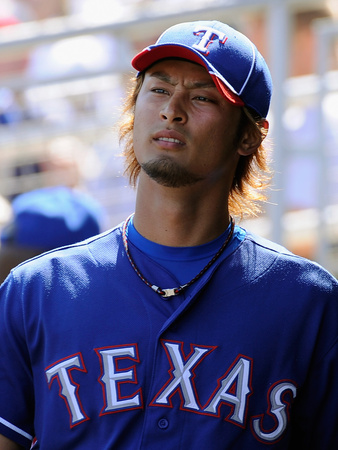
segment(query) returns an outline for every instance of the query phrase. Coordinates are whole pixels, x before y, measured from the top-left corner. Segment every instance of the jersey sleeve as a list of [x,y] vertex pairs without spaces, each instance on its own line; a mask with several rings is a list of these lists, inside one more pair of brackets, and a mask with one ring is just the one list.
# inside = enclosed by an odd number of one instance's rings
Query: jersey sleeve
[[[309,369],[307,379],[297,394],[298,401],[293,412],[292,421],[293,425],[292,432],[293,436],[291,450],[305,449],[310,450],[330,450],[338,447],[338,335],[338,289],[337,284],[331,296],[326,312],[322,319],[320,331],[314,346],[314,352],[316,356],[312,365]],[[299,333],[303,333],[300,328]]]
[[29,353],[26,342],[24,317],[23,310],[23,301],[21,291],[12,275],[9,276],[0,288],[0,433],[21,445],[25,448],[29,449],[34,435],[34,393]]

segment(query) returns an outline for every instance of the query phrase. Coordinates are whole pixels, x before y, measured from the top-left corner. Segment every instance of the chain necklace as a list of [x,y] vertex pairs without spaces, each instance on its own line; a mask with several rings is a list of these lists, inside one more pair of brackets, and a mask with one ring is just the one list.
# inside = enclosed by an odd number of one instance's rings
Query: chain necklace
[[225,241],[217,252],[201,271],[190,281],[187,283],[174,288],[168,288],[164,289],[152,284],[143,276],[138,268],[132,258],[128,247],[127,232],[127,227],[130,220],[133,215],[132,213],[124,223],[122,231],[122,235],[124,247],[129,261],[136,273],[141,279],[145,284],[158,294],[165,298],[166,298],[178,295],[184,290],[198,280],[209,268],[218,258],[223,252],[230,241],[233,235],[235,224],[231,216],[231,228],[229,233]]

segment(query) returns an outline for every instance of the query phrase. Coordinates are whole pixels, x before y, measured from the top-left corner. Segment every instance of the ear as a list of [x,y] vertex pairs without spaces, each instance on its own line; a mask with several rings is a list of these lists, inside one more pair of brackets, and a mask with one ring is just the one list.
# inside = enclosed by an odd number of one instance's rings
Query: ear
[[269,126],[269,122],[265,119],[261,119],[258,123],[261,133],[245,132],[242,138],[239,144],[238,151],[239,155],[244,156],[248,156],[255,152],[261,144],[265,138],[268,132]]

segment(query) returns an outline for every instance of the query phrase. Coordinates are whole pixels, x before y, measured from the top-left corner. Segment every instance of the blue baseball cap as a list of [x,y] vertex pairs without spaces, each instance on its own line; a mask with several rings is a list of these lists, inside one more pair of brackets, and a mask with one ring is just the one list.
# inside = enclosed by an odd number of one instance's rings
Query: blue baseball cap
[[140,73],[144,71],[157,61],[167,58],[182,58],[202,65],[207,69],[219,91],[232,103],[241,106],[246,106],[252,109],[262,118],[266,118],[269,109],[272,91],[272,83],[270,71],[263,57],[252,42],[245,36],[231,27],[218,21],[197,21],[182,23],[172,26],[161,35],[155,44],[144,49],[133,58],[131,64]]
[[62,186],[37,189],[18,195],[12,202],[13,217],[9,224],[4,227],[1,233],[1,245],[12,245],[29,248],[37,248],[45,251],[58,247],[72,244],[92,236],[100,232],[104,213],[102,208],[93,198],[82,192],[70,189]]

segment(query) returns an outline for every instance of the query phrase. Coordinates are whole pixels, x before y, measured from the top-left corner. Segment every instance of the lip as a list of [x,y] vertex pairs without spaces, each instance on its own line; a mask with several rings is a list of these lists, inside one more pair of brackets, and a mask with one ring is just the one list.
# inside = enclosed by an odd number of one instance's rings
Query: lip
[[182,146],[186,144],[185,140],[183,138],[181,133],[177,132],[174,130],[161,130],[153,135],[153,140],[154,140],[160,143],[165,146]]

